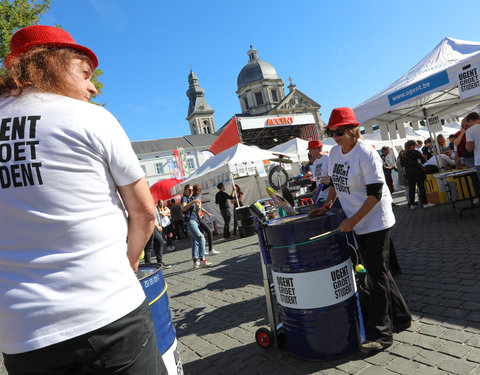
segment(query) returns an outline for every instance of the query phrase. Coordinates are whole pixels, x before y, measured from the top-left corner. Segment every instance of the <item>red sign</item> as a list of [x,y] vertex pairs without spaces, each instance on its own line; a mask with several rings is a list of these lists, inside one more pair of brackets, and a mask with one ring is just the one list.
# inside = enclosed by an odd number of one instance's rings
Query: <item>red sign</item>
[[268,118],[267,121],[266,125],[282,125],[293,124],[293,117],[281,117],[279,118]]
[[185,174],[183,166],[183,162],[182,162],[180,154],[178,150],[176,149],[173,150],[173,151],[176,161],[178,169],[181,171],[181,174],[184,178]]

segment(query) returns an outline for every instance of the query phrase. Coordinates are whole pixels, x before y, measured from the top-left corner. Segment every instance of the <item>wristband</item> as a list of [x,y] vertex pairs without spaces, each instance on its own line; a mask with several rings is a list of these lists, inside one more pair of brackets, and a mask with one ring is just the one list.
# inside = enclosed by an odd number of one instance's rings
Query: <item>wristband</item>
[[327,211],[331,208],[326,204],[325,204],[321,207],[327,210]]

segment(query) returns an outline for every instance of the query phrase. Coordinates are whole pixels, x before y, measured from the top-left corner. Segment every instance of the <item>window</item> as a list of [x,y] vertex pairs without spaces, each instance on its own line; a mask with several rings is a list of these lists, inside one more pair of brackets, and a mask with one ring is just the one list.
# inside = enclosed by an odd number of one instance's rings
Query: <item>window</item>
[[277,93],[275,89],[273,89],[271,90],[272,98],[273,102],[277,102],[278,100],[278,98]]
[[246,111],[247,110],[249,109],[248,101],[247,98],[244,98],[244,103]]
[[163,163],[156,163],[155,166],[156,174],[164,174],[164,167]]
[[187,164],[189,169],[193,169],[195,168],[195,164],[193,159],[187,159]]
[[257,92],[256,94],[255,92],[255,97],[257,105],[262,105],[264,104],[263,97],[261,92]]
[[210,128],[206,127],[208,128],[204,127],[203,129],[203,133],[206,134],[210,134]]

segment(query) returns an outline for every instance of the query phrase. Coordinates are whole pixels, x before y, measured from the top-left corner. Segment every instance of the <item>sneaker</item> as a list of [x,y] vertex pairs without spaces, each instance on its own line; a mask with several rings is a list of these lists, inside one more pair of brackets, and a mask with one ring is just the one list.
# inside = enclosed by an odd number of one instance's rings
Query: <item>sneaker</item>
[[480,199],[478,198],[474,198],[472,203],[474,204],[472,205],[476,205],[480,203]]
[[411,205],[408,207],[412,210],[415,210],[417,206],[415,205]]
[[215,255],[220,254],[220,252],[215,250],[216,249],[211,249],[213,250],[209,251],[209,255]]
[[436,204],[428,203],[427,204],[423,204],[423,208],[428,208],[436,206],[434,205]]
[[361,351],[365,353],[370,353],[374,352],[381,351],[390,346],[392,344],[386,344],[374,341],[370,341],[368,340],[363,343],[360,346]]
[[194,260],[193,264],[193,268],[196,269],[200,268],[200,260]]
[[212,263],[207,261],[206,258],[205,260],[199,261],[201,267],[208,267],[212,266]]
[[162,263],[163,269],[168,269],[172,267],[172,265],[163,263],[163,265]]
[[167,251],[175,251],[176,249],[176,247],[172,245],[171,246],[167,246]]

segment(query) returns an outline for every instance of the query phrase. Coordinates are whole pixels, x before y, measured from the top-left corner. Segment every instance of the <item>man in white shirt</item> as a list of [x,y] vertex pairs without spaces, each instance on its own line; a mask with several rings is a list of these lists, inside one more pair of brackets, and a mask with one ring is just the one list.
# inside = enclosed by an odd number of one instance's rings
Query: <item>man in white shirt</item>
[[151,314],[141,286],[135,275],[141,253],[152,232],[155,215],[154,204],[141,168],[128,138],[115,117],[103,108],[87,102],[97,92],[90,79],[99,61],[91,50],[76,43],[68,32],[54,27],[35,25],[19,30],[13,35],[10,45],[11,52],[5,61],[6,73],[0,79],[0,149],[13,152],[2,152],[0,210],[0,345],[7,373],[36,375],[84,373],[167,374],[157,346]]
[[474,201],[475,204],[479,203],[480,187],[479,189],[480,183],[480,117],[478,113],[472,112],[466,116],[466,121],[470,126],[466,132],[466,143],[465,147],[467,151],[474,151],[474,164],[476,168],[477,177],[476,186],[477,193],[477,197]]
[[[313,156],[314,161],[311,168],[312,172],[312,179],[317,183],[316,189],[321,189],[321,192],[319,193],[318,200],[323,201],[325,200],[328,194],[328,188],[326,185],[325,187],[320,183],[321,179],[328,176],[328,155],[322,152],[323,145],[320,140],[311,140],[308,144],[308,151]],[[317,193],[317,190],[314,191]]]

